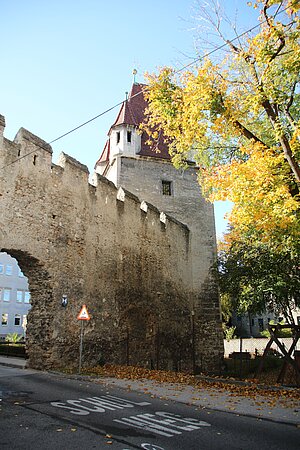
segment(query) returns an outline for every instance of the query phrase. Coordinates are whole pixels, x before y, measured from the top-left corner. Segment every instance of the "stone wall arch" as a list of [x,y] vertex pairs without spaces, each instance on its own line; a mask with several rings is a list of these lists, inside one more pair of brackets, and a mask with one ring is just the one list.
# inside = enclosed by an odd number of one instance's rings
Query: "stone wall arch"
[[0,252],[5,252],[17,260],[19,266],[25,276],[27,277],[31,296],[31,308],[27,317],[26,350],[28,357],[30,366],[34,368],[44,368],[51,367],[52,363],[49,359],[50,350],[52,346],[50,337],[53,333],[53,318],[51,313],[54,301],[53,296],[53,289],[51,283],[51,278],[48,271],[42,262],[28,252],[13,248],[2,247]]

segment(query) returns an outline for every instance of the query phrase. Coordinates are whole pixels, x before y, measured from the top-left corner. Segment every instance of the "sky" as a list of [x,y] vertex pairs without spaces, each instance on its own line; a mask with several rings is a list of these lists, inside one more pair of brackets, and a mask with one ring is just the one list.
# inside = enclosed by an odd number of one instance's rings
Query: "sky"
[[[207,40],[215,39],[208,32],[208,23],[199,17],[199,4],[206,2],[199,0],[150,0],[146,1],[130,0],[125,1],[89,0],[0,0],[1,21],[0,34],[1,50],[0,61],[0,112],[6,119],[5,137],[12,140],[21,126],[49,142],[121,102],[131,87],[133,81],[132,70],[137,69],[136,82],[145,82],[143,74],[157,72],[160,67],[167,65],[180,69],[205,52],[205,45],[199,41],[199,36]],[[110,126],[114,120],[119,108],[115,108],[82,128],[52,144],[54,164],[61,150],[89,167],[91,173],[104,146]],[[226,14],[233,20],[236,16],[242,32],[257,24],[257,16],[244,0],[219,0]],[[217,235],[220,237],[227,223],[223,216],[230,209],[228,203],[218,203],[215,208]],[[231,30],[226,29],[229,40],[235,36]],[[210,0],[206,10],[210,12]]]

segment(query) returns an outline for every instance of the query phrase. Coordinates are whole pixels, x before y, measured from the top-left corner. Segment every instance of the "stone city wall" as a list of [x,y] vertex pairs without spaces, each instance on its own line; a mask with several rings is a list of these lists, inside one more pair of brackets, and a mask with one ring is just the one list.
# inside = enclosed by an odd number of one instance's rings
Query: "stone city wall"
[[[188,228],[122,188],[117,190],[113,184],[98,174],[91,185],[87,167],[63,153],[56,164],[52,164],[52,148],[45,142],[21,127],[13,142],[3,137],[4,117],[0,116],[0,250],[16,258],[22,270],[29,280],[32,308],[28,316],[27,343],[30,367],[39,368],[76,366],[78,361],[80,326],[77,316],[83,303],[87,305],[92,320],[84,324],[84,365],[107,362],[137,364],[149,367],[178,368],[178,358],[183,367],[192,366],[191,341],[197,354],[208,371],[216,367],[223,350],[221,339],[209,339],[209,330],[200,328],[192,331],[191,305],[199,294],[191,289],[190,233]],[[68,307],[60,306],[63,294],[68,296]]]

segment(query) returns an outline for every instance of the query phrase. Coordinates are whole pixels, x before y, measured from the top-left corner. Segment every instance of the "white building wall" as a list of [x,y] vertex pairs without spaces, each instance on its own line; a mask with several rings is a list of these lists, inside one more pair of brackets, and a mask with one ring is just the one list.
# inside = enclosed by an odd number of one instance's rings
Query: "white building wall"
[[[17,261],[6,253],[0,253],[0,339],[5,339],[6,335],[12,333],[17,333],[23,336],[24,334],[24,330],[22,326],[24,319],[27,315],[31,307],[30,303],[26,303],[26,299],[30,298],[28,283],[27,279],[20,270]],[[20,316],[20,324],[16,325],[14,320]],[[9,301],[6,294],[9,292]],[[20,293],[22,300],[20,301]],[[6,320],[7,316],[7,324],[5,324]]]
[[[224,348],[225,352],[224,355],[227,359],[232,352],[240,352],[241,348],[243,352],[248,352],[254,356],[255,354],[262,355],[269,341],[269,338],[246,338],[241,340],[239,339],[233,339],[229,341],[224,340]],[[279,338],[279,342],[285,345],[284,346],[288,350],[293,342],[293,338]],[[280,349],[274,341],[271,346],[271,349],[275,350],[281,353]],[[294,350],[300,350],[300,343],[299,340]]]

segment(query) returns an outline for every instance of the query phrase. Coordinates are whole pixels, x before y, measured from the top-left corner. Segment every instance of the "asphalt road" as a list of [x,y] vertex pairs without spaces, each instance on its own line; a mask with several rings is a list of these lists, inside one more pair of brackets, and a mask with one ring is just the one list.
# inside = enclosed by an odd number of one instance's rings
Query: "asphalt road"
[[154,398],[149,395],[95,383],[84,379],[75,379],[55,374],[23,370],[0,366],[0,449],[49,450],[103,449],[107,448],[127,450],[135,449],[154,450],[179,450],[236,449],[247,450],[300,449],[300,430],[294,426],[222,412],[197,408],[177,402]]

